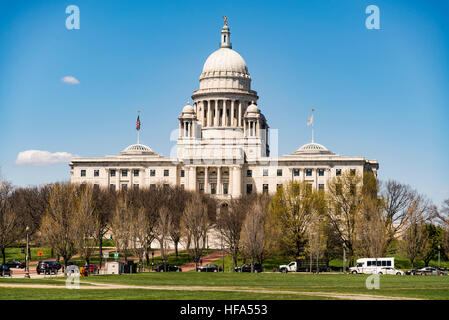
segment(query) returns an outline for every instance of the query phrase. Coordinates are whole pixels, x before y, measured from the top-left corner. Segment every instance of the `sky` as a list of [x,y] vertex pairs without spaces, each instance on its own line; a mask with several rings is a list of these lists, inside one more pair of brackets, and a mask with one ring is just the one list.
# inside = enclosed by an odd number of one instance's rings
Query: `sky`
[[[290,153],[311,140],[311,130],[305,123],[314,107],[315,140],[337,154],[379,160],[378,178],[382,181],[393,179],[412,186],[438,204],[449,197],[449,36],[449,1],[318,0],[314,1],[174,1],[0,0],[0,168],[2,177],[18,186],[34,185],[70,179],[70,156],[100,157],[117,153],[136,141],[135,127],[137,110],[141,110],[141,142],[167,157],[177,141],[170,140],[170,134],[178,125],[177,117],[198,86],[199,75],[208,56],[218,48],[224,14],[228,17],[233,47],[245,60],[252,78],[252,88],[259,94],[258,106],[266,117],[271,128],[279,130],[279,155]],[[74,4],[80,9],[80,29],[66,29],[66,8]],[[379,7],[380,29],[366,29],[365,21],[369,15],[365,11],[368,4]]]

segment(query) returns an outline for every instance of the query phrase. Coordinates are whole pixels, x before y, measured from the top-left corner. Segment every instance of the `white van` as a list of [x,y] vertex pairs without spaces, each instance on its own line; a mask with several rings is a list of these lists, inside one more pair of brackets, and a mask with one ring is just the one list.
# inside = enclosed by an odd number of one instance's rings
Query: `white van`
[[391,258],[364,258],[358,259],[355,267],[349,268],[350,273],[355,274],[384,274],[384,268],[389,267],[394,269],[394,258],[390,257]]

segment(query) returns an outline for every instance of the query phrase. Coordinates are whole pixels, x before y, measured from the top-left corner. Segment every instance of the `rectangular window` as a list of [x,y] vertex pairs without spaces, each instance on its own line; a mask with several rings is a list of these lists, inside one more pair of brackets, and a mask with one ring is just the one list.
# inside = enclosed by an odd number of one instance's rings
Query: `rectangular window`
[[350,173],[351,175],[355,175],[356,173],[356,169],[350,169]]
[[336,176],[341,176],[341,174],[342,170],[340,169],[336,169]]
[[319,184],[318,187],[319,192],[320,191],[324,191],[324,184]]
[[139,175],[139,170],[133,170],[133,173],[134,177],[138,177]]
[[387,266],[391,266],[391,261],[389,259],[387,262]]
[[156,177],[156,170],[150,170],[150,176],[154,177],[155,175]]
[[127,186],[128,188],[127,184],[122,184],[122,188],[120,188],[124,191],[127,191]]
[[200,193],[204,193],[204,183],[199,183],[199,191]]
[[164,172],[164,176],[169,176],[169,170],[165,169]]
[[387,266],[387,262],[386,264],[387,261],[382,261],[382,266]]
[[185,175],[185,171],[183,170],[181,170],[180,175],[182,177],[186,176]]
[[305,170],[306,176],[312,176],[312,169],[307,169]]
[[324,176],[324,169],[318,169],[318,176]]
[[247,177],[252,177],[252,170],[247,170]]
[[95,190],[98,190],[99,188],[99,184],[94,184],[93,186]]
[[121,173],[122,173],[122,177],[127,177],[128,173],[128,170],[122,170]]
[[263,176],[268,176],[268,169],[263,169]]
[[110,184],[110,189],[111,191],[115,191],[116,187],[115,184]]
[[133,187],[135,189],[139,189],[139,184],[134,184]]
[[267,184],[263,184],[263,193],[266,194],[268,193],[269,189],[269,185]]
[[94,177],[99,177],[99,170],[94,170]]
[[111,177],[115,177],[116,175],[116,170],[110,170],[110,175]]
[[295,176],[299,176],[300,174],[300,170],[298,169],[293,169],[293,175]]
[[247,194],[251,194],[252,192],[252,188],[253,190],[252,186],[253,188],[252,184],[247,184],[246,187],[246,192]]
[[277,169],[277,176],[282,176],[282,169]]
[[211,188],[211,194],[216,194],[216,190],[217,192],[216,187],[216,183],[212,183],[210,184]]
[[85,177],[86,175],[86,170],[81,170],[81,177]]
[[228,183],[224,183],[223,186],[223,194],[227,195],[228,194],[228,190],[229,186]]
[[367,266],[370,267],[371,265],[371,261],[367,261]]
[[180,185],[182,190],[186,189],[185,188],[184,184],[182,184]]

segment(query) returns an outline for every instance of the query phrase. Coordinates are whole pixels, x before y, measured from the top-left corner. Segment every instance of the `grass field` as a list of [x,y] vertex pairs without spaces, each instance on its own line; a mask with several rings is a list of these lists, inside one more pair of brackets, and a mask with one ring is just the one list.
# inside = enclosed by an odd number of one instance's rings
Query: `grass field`
[[[366,275],[322,274],[317,275],[307,274],[280,274],[276,273],[254,274],[228,273],[196,273],[148,273],[129,275],[106,275],[81,278],[82,285],[80,290],[69,290],[64,288],[64,278],[44,279],[0,279],[0,299],[185,299],[189,300],[202,299],[266,299],[270,300],[307,299],[355,299],[374,298],[437,299],[449,300],[449,276],[380,276],[380,290],[368,290],[365,286]],[[40,285],[40,288],[32,287],[20,287],[24,285]],[[6,288],[5,285],[19,286],[14,288]]]

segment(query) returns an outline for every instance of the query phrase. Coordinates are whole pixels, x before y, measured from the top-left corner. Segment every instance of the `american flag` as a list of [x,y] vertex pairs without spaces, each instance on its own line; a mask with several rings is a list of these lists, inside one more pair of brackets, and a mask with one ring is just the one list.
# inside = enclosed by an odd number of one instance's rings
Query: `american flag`
[[139,114],[137,119],[136,126],[136,130],[140,130],[141,123],[140,120],[140,116]]

